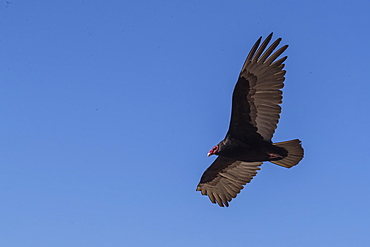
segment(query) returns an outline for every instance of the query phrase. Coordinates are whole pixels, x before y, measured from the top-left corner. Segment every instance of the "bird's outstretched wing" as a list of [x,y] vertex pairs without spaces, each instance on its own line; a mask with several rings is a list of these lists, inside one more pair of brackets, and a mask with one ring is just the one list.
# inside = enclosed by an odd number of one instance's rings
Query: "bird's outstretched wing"
[[262,37],[259,38],[250,51],[243,66],[237,83],[234,89],[232,103],[232,112],[228,134],[233,137],[243,140],[249,140],[252,138],[263,138],[263,140],[270,141],[275,131],[281,113],[282,93],[280,89],[284,87],[285,73],[283,62],[287,59],[287,55],[279,60],[275,60],[287,49],[288,45],[283,46],[275,52],[274,51],[281,41],[281,38],[277,39],[266,49],[272,37],[272,32],[260,45]]
[[196,191],[201,191],[202,195],[208,195],[212,203],[216,203],[217,202],[219,206],[224,207],[224,206],[228,207],[231,200],[236,197],[239,192],[243,189],[245,184],[249,183],[257,173],[262,162],[246,162],[220,156],[212,163],[212,164],[203,174],[200,182],[197,187]]

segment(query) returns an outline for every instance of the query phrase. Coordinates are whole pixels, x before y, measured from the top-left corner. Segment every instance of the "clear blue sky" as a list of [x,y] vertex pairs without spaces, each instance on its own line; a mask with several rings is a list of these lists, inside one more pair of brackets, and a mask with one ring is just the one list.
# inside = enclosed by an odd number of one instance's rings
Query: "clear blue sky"
[[[370,83],[369,79],[370,35],[369,1],[94,1],[26,1],[0,1],[0,246],[60,247],[183,246],[251,246],[255,247],[370,246],[370,152],[368,147],[370,112]],[[299,165],[289,170],[266,162],[257,176],[227,208],[219,208],[195,190],[201,175],[215,157],[205,157],[209,149],[223,138],[228,128],[232,91],[240,69],[249,50],[259,36],[265,37],[273,30],[274,38],[283,37],[283,44],[288,44],[283,109],[274,142],[300,138],[305,149],[305,157]]]

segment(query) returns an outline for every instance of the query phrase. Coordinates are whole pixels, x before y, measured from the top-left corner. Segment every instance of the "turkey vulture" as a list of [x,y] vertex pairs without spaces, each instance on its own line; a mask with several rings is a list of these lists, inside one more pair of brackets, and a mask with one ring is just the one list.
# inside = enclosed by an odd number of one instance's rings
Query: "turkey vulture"
[[265,161],[269,161],[280,166],[290,168],[298,164],[303,157],[304,150],[301,146],[301,141],[297,139],[273,144],[271,140],[276,128],[281,110],[282,94],[283,83],[285,79],[284,62],[288,56],[275,60],[287,49],[288,45],[283,46],[274,52],[275,48],[280,44],[281,38],[277,39],[266,49],[272,37],[273,32],[260,44],[263,37],[259,38],[250,51],[242,68],[232,96],[232,109],[229,129],[224,139],[210,150],[208,155],[219,155],[203,174],[196,190],[209,197],[212,203],[217,203],[222,207],[228,207],[231,200],[243,189],[245,184],[250,182],[260,169],[261,164]]

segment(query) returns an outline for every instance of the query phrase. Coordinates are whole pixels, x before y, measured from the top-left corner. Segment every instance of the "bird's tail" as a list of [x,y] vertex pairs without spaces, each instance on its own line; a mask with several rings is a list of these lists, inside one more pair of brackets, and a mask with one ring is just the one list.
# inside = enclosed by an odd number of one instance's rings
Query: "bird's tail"
[[290,168],[296,165],[300,162],[304,155],[304,151],[301,145],[301,142],[298,138],[294,140],[287,141],[283,142],[275,143],[273,145],[286,149],[288,151],[288,155],[284,158],[280,160],[273,161],[269,161],[277,165],[282,166],[288,168]]

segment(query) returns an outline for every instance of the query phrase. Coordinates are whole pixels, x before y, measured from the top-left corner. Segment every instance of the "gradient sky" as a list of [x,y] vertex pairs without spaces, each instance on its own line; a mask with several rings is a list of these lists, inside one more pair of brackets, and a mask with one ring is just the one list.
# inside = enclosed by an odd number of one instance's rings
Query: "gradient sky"
[[[370,83],[369,79],[370,35],[369,1],[161,1],[69,1],[10,0],[0,2],[0,240],[1,246],[57,247],[186,246],[251,246],[255,247],[370,246],[370,152],[368,147],[370,112]],[[301,138],[306,156],[299,165],[289,170],[266,162],[257,176],[227,208],[220,208],[194,190],[202,174],[215,158],[206,156],[209,149],[223,138],[228,128],[232,91],[245,57],[259,36],[265,37],[274,31],[274,38],[283,37],[283,44],[289,44],[282,116],[273,140],[280,141]]]

